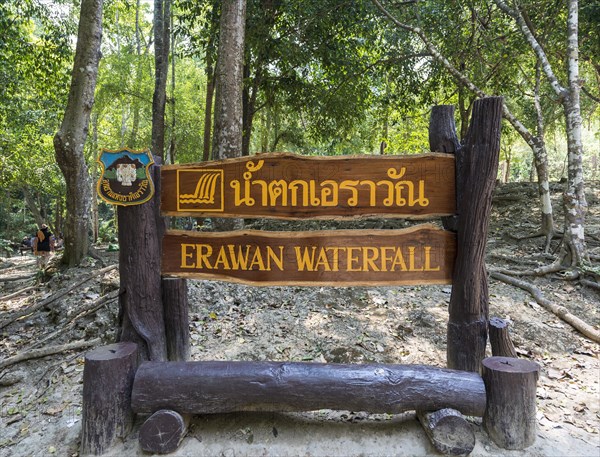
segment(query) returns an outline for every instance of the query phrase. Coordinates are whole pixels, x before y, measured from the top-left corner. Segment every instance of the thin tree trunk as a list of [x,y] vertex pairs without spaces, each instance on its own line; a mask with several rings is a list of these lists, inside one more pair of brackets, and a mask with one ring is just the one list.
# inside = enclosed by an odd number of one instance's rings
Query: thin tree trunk
[[203,153],[202,160],[206,162],[210,159],[211,145],[211,138],[212,116],[214,96],[215,86],[214,50],[215,44],[215,37],[217,33],[218,22],[217,19],[217,7],[213,5],[211,20],[211,31],[209,40],[207,44],[206,53],[206,67],[205,71],[207,83],[206,84],[205,115],[204,120],[203,145]]
[[[135,28],[136,52],[136,95],[141,91],[142,66],[141,51],[141,45],[139,20],[140,8],[140,0],[136,0]],[[137,148],[137,135],[139,127],[140,113],[139,98],[135,96],[133,99],[133,104],[132,108],[133,112],[132,128],[129,143],[130,148]]]
[[223,0],[221,12],[219,49],[215,75],[216,83],[215,112],[213,146],[213,159],[220,159],[240,157],[242,148],[242,96],[244,41],[245,35],[245,22],[246,0]]
[[580,92],[581,84],[579,76],[578,57],[578,0],[570,0],[568,4],[569,8],[567,27],[568,43],[567,53],[568,57],[568,95],[562,100],[566,119],[566,127],[568,146],[568,175],[567,188],[564,193],[563,200],[565,211],[565,228],[563,242],[565,258],[572,266],[581,265],[587,257],[584,232],[587,204],[584,189],[583,162],[582,123],[580,104]]
[[543,48],[537,40],[530,26],[518,9],[512,9],[502,0],[494,0],[498,7],[508,15],[513,18],[539,60],[539,64],[552,88],[562,102],[566,120],[566,125],[568,156],[568,176],[567,187],[563,195],[563,203],[565,211],[565,227],[561,252],[559,262],[571,266],[577,266],[586,260],[585,233],[584,229],[587,206],[584,190],[583,165],[583,147],[581,137],[581,131],[582,123],[580,105],[580,94],[581,84],[579,76],[578,53],[578,0],[569,0],[568,5],[567,32],[567,60],[568,86],[564,87],[559,81],[553,69]]
[[26,185],[22,189],[28,207],[31,213],[32,214],[37,225],[40,226],[45,222],[43,217],[34,198],[31,193],[30,189]]
[[[97,163],[94,159],[92,163],[92,171],[91,175],[93,180],[91,185],[92,197],[91,213],[92,217],[92,233],[94,243],[98,242],[99,232],[99,220],[97,200],[97,188],[95,184],[98,176]],[[95,114],[92,118],[92,155],[94,156],[98,150],[98,120]]]
[[64,117],[60,129],[54,137],[54,144],[56,159],[65,179],[66,185],[66,194],[67,216],[65,226],[65,247],[62,262],[70,266],[78,265],[88,253],[89,245],[88,235],[91,200],[90,179],[83,151],[87,135],[90,115],[94,100],[94,92],[97,78],[99,61],[101,56],[100,49],[102,33],[102,12],[103,0],[82,0],[77,43],[70,91]]
[[203,152],[202,161],[208,161],[210,157],[211,143],[211,136],[212,114],[214,95],[214,71],[212,57],[207,57],[206,77],[207,77],[206,89],[205,110],[203,146]]
[[[221,10],[218,57],[215,73],[215,110],[213,144],[213,159],[217,160],[242,156],[243,118],[242,93],[243,81],[243,67],[245,27],[246,0],[223,0]],[[213,223],[217,231],[232,230],[239,227],[243,224],[243,220],[214,218]]]
[[155,85],[152,108],[152,150],[153,154],[157,155],[164,160],[165,118],[166,96],[166,90],[168,71],[168,60],[170,44],[169,21],[171,0],[154,0],[154,25],[155,69]]
[[541,219],[541,233],[547,237],[546,250],[549,248],[549,244],[554,233],[554,223],[549,186],[548,157],[545,144],[544,125],[544,120],[540,97],[540,90],[541,70],[539,60],[536,66],[536,81],[534,93],[534,103],[537,121],[537,128],[536,137],[537,143],[533,150],[534,151],[533,158],[538,179],[538,193],[542,210]]

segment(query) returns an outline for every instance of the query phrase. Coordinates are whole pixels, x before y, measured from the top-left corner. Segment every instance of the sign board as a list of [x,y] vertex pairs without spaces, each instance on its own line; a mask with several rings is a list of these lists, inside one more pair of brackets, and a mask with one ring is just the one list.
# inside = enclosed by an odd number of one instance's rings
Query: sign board
[[101,167],[101,172],[97,184],[97,192],[101,199],[110,204],[125,206],[142,204],[151,199],[154,194],[154,185],[149,170],[154,161],[149,149],[136,151],[127,149],[113,150],[102,149],[97,161]]
[[180,165],[163,166],[161,172],[161,210],[163,215],[203,217],[261,217],[298,219],[307,218],[342,218],[376,216],[416,218],[454,214],[455,210],[455,164],[453,155],[431,153],[422,155],[406,156],[352,156],[312,157],[289,154],[266,154],[214,162]]
[[199,279],[213,279],[258,285],[288,285],[321,286],[437,284],[451,284],[456,247],[455,233],[440,229],[430,223],[401,230],[346,230],[303,232],[267,232],[259,231],[211,232],[168,231],[163,239],[162,256],[162,274]]

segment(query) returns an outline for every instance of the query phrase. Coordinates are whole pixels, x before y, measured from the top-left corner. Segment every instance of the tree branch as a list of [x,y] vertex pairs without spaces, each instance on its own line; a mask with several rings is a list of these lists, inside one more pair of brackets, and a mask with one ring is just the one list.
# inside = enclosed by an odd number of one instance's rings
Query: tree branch
[[503,0],[493,0],[496,4],[504,13],[513,18],[521,30],[526,40],[532,48],[540,61],[543,69],[549,81],[551,86],[559,97],[564,98],[567,92],[566,88],[561,85],[553,71],[546,54],[543,48],[534,35],[520,11],[509,7]]

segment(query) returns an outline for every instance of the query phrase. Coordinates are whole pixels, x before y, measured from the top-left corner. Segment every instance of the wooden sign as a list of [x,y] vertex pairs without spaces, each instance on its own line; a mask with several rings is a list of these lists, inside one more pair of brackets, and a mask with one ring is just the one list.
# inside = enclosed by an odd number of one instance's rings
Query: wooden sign
[[326,285],[395,285],[418,284],[447,284],[451,282],[456,246],[455,235],[429,223],[401,230],[348,230],[301,232],[268,232],[256,231],[216,232],[206,233],[183,231],[169,231],[163,238],[162,274],[199,279],[217,279],[248,284],[321,286]]
[[154,194],[154,185],[149,170],[154,161],[150,150],[130,150],[125,148],[118,150],[112,150],[102,149],[97,161],[101,167],[101,172],[97,184],[97,192],[99,197],[107,203],[122,206],[138,205],[146,202],[151,199]]
[[261,154],[256,156],[212,162],[162,167],[161,210],[164,215],[203,217],[263,217],[296,219],[309,218],[336,218],[378,216],[414,218],[453,214],[455,210],[455,164],[453,155],[432,153],[412,156],[355,156],[311,157],[288,154]]

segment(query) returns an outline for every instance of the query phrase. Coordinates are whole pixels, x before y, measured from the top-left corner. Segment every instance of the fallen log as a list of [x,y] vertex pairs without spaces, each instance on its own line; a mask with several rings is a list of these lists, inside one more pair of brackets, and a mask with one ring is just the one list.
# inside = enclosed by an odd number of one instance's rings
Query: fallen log
[[87,341],[82,340],[62,345],[48,347],[22,352],[14,356],[0,360],[0,369],[2,369],[20,362],[47,356],[76,349],[81,349],[92,346],[100,342],[100,338]]
[[529,283],[495,271],[490,274],[490,277],[520,288],[530,293],[536,301],[539,304],[547,310],[551,312],[585,336],[589,338],[596,343],[600,343],[600,332],[593,327],[569,312],[565,307],[554,304],[544,297],[540,289]]
[[417,411],[417,416],[431,442],[438,452],[447,455],[467,455],[471,453],[475,445],[475,435],[473,429],[469,423],[461,413],[451,408],[447,408],[432,412]]
[[8,301],[8,300],[23,294],[32,290],[36,288],[36,286],[29,286],[24,288],[23,288],[9,294],[0,297],[0,302]]
[[191,415],[182,415],[177,412],[172,410],[163,409],[156,412],[146,420],[140,429],[139,436],[139,441],[141,449],[145,452],[163,454],[174,452],[184,438],[187,432]]
[[117,268],[119,265],[111,265],[111,266],[98,270],[86,276],[86,277],[67,288],[62,289],[58,292],[47,298],[27,308],[13,313],[7,318],[0,322],[0,329],[2,329],[18,319],[30,314],[47,305],[63,297],[73,290],[95,277],[103,274]]
[[132,395],[132,408],[137,413],[151,413],[164,408],[190,414],[217,413],[248,411],[306,411],[324,409],[337,409],[378,413],[399,413],[411,410],[433,411],[450,407],[469,415],[482,416],[485,408],[485,388],[481,377],[476,373],[416,365],[380,365],[372,364],[356,365],[291,362],[234,362],[210,361],[206,362],[143,362],[137,372]]

